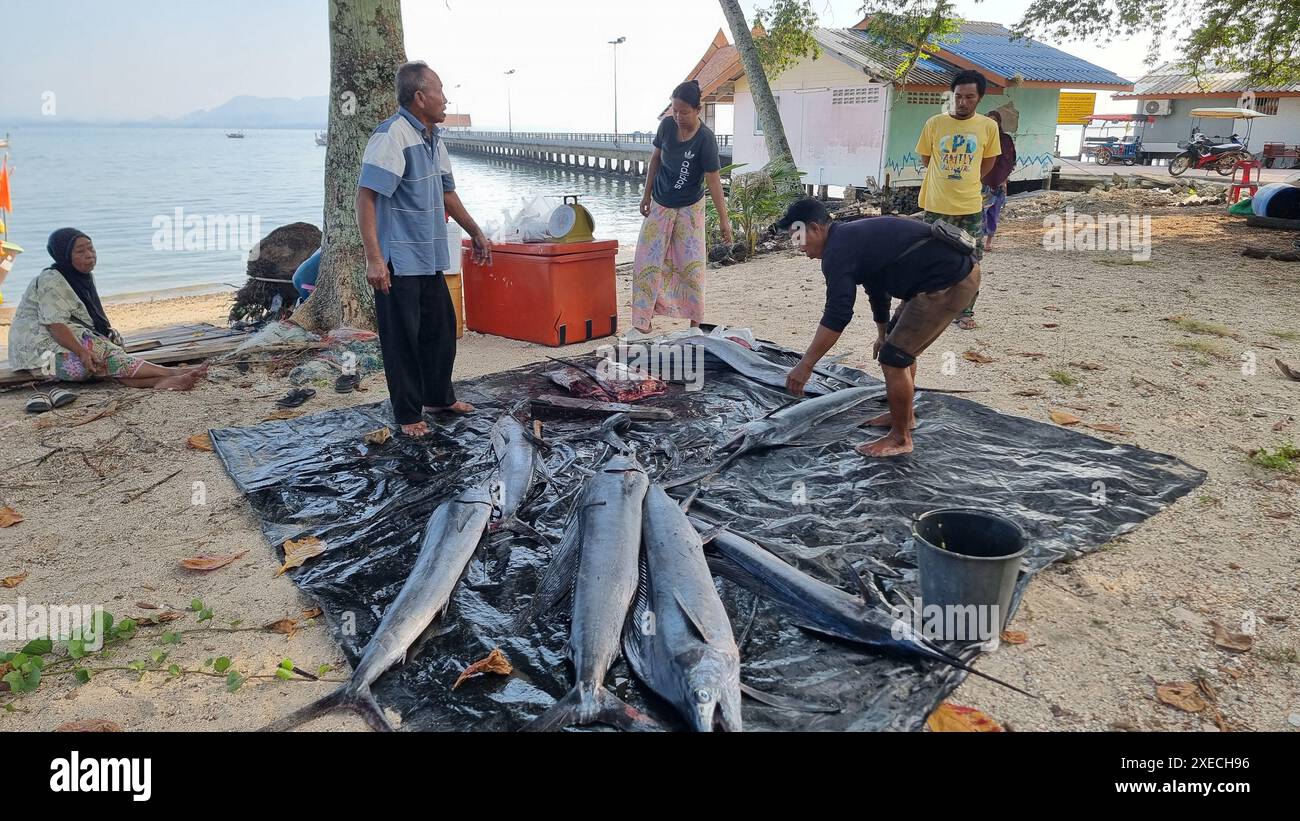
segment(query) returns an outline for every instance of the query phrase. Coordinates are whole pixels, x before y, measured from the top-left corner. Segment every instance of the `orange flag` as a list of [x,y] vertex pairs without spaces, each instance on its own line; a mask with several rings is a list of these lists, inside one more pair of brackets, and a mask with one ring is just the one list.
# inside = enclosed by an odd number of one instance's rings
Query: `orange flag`
[[6,161],[0,165],[0,210],[12,211],[12,206],[9,188],[9,174]]

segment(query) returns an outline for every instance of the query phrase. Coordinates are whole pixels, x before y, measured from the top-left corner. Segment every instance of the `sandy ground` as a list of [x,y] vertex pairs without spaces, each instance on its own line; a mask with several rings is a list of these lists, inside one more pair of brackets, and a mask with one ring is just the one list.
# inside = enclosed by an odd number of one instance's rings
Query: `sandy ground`
[[[982,390],[969,397],[1008,413],[1048,421],[1049,410],[1068,410],[1091,423],[1115,423],[1128,433],[1095,435],[1179,456],[1209,473],[1204,486],[1099,552],[1040,574],[1011,626],[1028,640],[980,658],[980,668],[1042,695],[1034,701],[972,678],[952,698],[983,710],[1016,730],[1283,730],[1300,710],[1300,555],[1296,551],[1300,482],[1248,464],[1247,450],[1296,438],[1300,386],[1281,377],[1272,358],[1300,361],[1299,264],[1244,259],[1236,250],[1245,238],[1284,247],[1286,236],[1247,229],[1212,210],[1161,209],[1156,216],[1152,261],[1137,264],[1124,254],[1043,251],[1037,217],[1008,223],[987,259],[976,331],[949,330],[920,361],[925,383]],[[299,615],[312,605],[282,576],[251,512],[212,454],[185,448],[186,438],[207,428],[257,424],[289,386],[264,374],[227,374],[186,395],[93,387],[56,419],[23,416],[23,391],[0,394],[0,502],[17,509],[26,520],[0,531],[0,577],[29,573],[16,589],[0,589],[0,602],[102,603],[117,616],[158,614],[145,604],[184,612],[196,596],[215,611],[215,625],[248,628]],[[78,688],[68,675],[48,676],[36,693],[12,700],[14,712],[0,711],[0,729],[46,730],[76,719],[110,718],[128,729],[249,730],[325,692],[331,684],[254,679],[231,695],[220,678],[108,670]],[[753,328],[756,334],[798,349],[807,343],[820,315],[823,293],[818,264],[786,251],[710,273],[709,319]],[[310,672],[327,663],[340,675],[347,665],[319,621],[290,637],[258,631],[186,633],[163,663],[199,671],[207,658],[227,655],[241,674],[268,676],[284,657]],[[126,330],[174,322],[224,321],[228,296],[110,307],[116,325]],[[456,376],[462,379],[538,360],[551,349],[470,333],[461,342]],[[1155,682],[1200,681],[1215,695],[1212,706],[1196,714],[1179,711],[1155,700]],[[1243,655],[1215,648],[1212,623],[1238,629],[1251,613],[1257,626],[1253,649]],[[383,376],[368,377],[365,393],[343,397],[322,390],[305,408],[312,412],[385,397]],[[869,357],[871,330],[861,313],[838,349],[854,365]],[[158,646],[159,628],[148,628],[105,665],[124,666]],[[1226,325],[1233,338],[1189,333],[1163,318],[1178,314]],[[183,556],[247,554],[210,574],[179,569]],[[360,719],[335,714],[310,725],[314,729],[363,729]],[[946,352],[957,353],[958,372],[945,378],[938,366]],[[1067,371],[1078,383],[1068,388],[1045,376],[1051,370]],[[115,402],[119,410],[83,425],[73,424]],[[980,365],[960,357],[970,349],[993,359]],[[1243,354],[1253,354],[1258,370],[1243,374]],[[193,504],[198,482],[206,492],[205,504]],[[627,281],[619,281],[626,327]],[[196,627],[191,613],[171,626]]]

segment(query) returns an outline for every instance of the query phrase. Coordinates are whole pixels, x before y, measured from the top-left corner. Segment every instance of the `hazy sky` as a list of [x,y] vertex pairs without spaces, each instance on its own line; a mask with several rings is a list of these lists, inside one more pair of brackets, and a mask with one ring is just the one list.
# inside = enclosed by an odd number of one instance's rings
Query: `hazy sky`
[[[57,117],[91,120],[172,117],[221,104],[233,96],[296,97],[323,95],[328,92],[328,42],[325,0],[127,0],[115,3],[84,0],[5,3],[4,44],[0,53],[0,120],[39,118],[45,93],[53,91]],[[477,127],[506,127],[506,69],[514,68],[510,91],[515,129],[613,130],[612,38],[628,37],[618,49],[620,130],[652,130],[671,89],[689,71],[725,20],[715,0],[405,0],[403,8],[407,57],[428,60],[442,75],[455,110],[472,113]],[[1144,72],[1145,41],[1116,41],[1100,46],[1083,43],[1056,44],[1133,80]],[[959,10],[972,19],[1014,23],[1030,0],[960,0]],[[813,0],[824,25],[846,27],[860,20],[860,0]],[[767,0],[741,2],[748,15]]]

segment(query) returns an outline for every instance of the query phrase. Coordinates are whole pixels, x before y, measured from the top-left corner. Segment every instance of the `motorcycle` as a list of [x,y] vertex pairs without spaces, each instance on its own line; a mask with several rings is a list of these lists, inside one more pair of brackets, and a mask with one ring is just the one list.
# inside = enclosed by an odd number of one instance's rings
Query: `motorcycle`
[[1204,169],[1213,168],[1220,176],[1231,176],[1238,162],[1253,159],[1252,155],[1246,150],[1238,135],[1234,133],[1227,142],[1215,142],[1222,137],[1213,139],[1200,132],[1195,132],[1191,140],[1186,142],[1179,142],[1179,147],[1185,150],[1171,160],[1168,167],[1171,176],[1179,176],[1189,169]]

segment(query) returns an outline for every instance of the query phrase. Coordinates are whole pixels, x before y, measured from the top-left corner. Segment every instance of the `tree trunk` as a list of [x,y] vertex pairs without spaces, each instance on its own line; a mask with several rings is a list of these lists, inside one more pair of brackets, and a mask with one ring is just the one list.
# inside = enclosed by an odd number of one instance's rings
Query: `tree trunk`
[[320,333],[344,326],[375,330],[374,293],[365,280],[365,258],[356,216],[354,202],[364,150],[374,127],[396,110],[394,78],[397,67],[406,61],[399,0],[329,0],[329,16],[331,80],[324,181],[323,250],[316,290],[294,314],[294,321],[311,331]]
[[770,163],[782,160],[793,165],[793,158],[767,77],[762,65],[749,27],[737,0],[719,0],[729,26],[747,78],[758,118],[761,125]]

